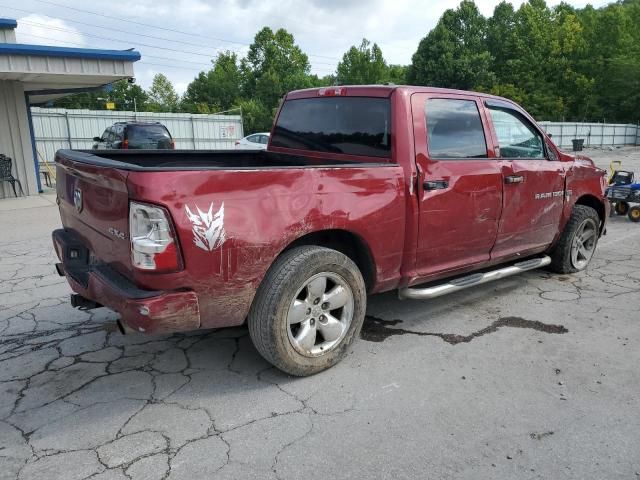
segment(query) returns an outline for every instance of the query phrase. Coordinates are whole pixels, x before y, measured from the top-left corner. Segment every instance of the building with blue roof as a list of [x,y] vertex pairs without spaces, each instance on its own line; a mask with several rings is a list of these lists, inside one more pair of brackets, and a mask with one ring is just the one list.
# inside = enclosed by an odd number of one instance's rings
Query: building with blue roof
[[[0,18],[0,153],[13,159],[12,174],[22,183],[26,195],[36,195],[40,190],[37,155],[30,115],[30,105],[41,104],[70,94],[97,89],[119,80],[134,77],[133,63],[141,59],[140,53],[133,50],[109,50],[24,44],[16,43],[15,30],[17,26],[17,20]],[[0,198],[14,195],[8,183],[1,182],[0,187]]]

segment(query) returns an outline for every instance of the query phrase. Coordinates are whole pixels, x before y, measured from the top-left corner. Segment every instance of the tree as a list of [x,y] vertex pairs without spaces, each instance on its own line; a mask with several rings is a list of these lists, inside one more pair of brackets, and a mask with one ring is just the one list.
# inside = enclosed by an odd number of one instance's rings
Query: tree
[[191,111],[195,111],[199,113],[213,113],[219,111],[229,110],[237,106],[241,93],[241,87],[242,79],[238,63],[237,54],[229,51],[219,54],[213,64],[213,68],[206,72],[201,72],[187,87],[183,100],[182,108]]
[[139,86],[124,79],[106,86],[99,90],[76,94],[54,101],[52,106],[57,108],[80,109],[105,110],[107,102],[114,103],[116,110],[134,110],[135,106],[143,112],[146,108],[146,103],[148,99],[148,94]]
[[492,69],[501,82],[508,82],[512,79],[506,78],[512,76],[510,69],[510,61],[514,59],[514,50],[518,42],[515,29],[516,25],[516,13],[512,4],[503,1],[496,6],[492,17],[488,19],[487,28],[487,39],[486,37],[487,48],[492,58]]
[[286,92],[298,88],[306,87],[309,83],[308,77],[310,69],[308,58],[296,44],[293,35],[283,29],[279,29],[274,33],[269,27],[265,27],[256,34],[247,55],[241,62],[241,68],[243,75],[243,92],[245,97],[250,98],[255,96],[266,105],[273,107]]
[[140,111],[146,110],[149,97],[143,88],[134,83],[131,83],[127,80],[120,80],[112,84],[112,88],[108,95],[109,100],[116,104],[115,105],[117,110],[132,110],[136,109]]
[[388,67],[383,57],[381,49],[374,42],[373,46],[367,39],[363,39],[359,47],[352,46],[343,56],[342,61],[338,62],[336,73],[336,80],[339,85],[358,85],[377,84],[387,82],[389,77],[389,72]]
[[151,111],[164,112],[174,112],[178,110],[179,98],[173,86],[167,77],[163,74],[160,73],[155,75],[152,81],[152,84],[148,92],[149,98],[149,108]]
[[388,81],[394,84],[398,85],[402,85],[407,83],[407,75],[409,67],[401,65],[389,65],[388,70]]
[[266,107],[265,107],[263,103],[255,99],[239,100],[239,106],[241,109],[243,121],[243,126],[245,134],[253,133],[261,131],[269,131],[273,120],[274,112]]
[[491,70],[492,59],[486,44],[487,21],[480,13],[476,5],[470,0],[463,0],[456,10],[446,10],[436,26],[420,43],[413,57],[408,73],[408,81],[413,84],[465,89],[472,89],[481,86],[490,87],[496,78]]
[[279,29],[275,33],[268,27],[264,27],[256,35],[245,58],[241,61],[242,89],[243,99],[250,99],[260,106],[259,111],[270,112],[268,117],[258,116],[257,124],[253,127],[260,129],[268,129],[279,102],[283,95],[289,91],[312,86],[312,80],[309,74],[310,66],[307,55],[296,45],[293,35],[283,29]]

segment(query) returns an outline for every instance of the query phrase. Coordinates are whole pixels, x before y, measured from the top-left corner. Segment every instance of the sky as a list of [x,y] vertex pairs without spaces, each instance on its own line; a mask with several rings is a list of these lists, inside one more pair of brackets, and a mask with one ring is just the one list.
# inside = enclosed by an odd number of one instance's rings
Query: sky
[[[125,50],[133,48],[141,53],[143,59],[134,66],[136,83],[148,89],[154,74],[163,73],[170,79],[179,93],[183,93],[189,83],[199,72],[210,68],[212,59],[221,51],[232,50],[244,57],[255,35],[262,27],[285,28],[294,35],[296,42],[309,57],[313,73],[323,76],[333,72],[344,53],[365,38],[379,45],[387,62],[394,64],[409,64],[419,42],[435,25],[443,12],[458,5],[459,0],[443,0],[436,2],[413,0],[169,0],[149,0],[98,2],[83,0],[0,0],[0,17],[18,19],[17,42],[24,43]],[[483,15],[490,16],[500,0],[475,0]],[[582,7],[589,3],[597,7],[610,3],[605,0],[580,1],[568,0],[572,6]],[[512,1],[518,7],[522,1]],[[549,5],[560,3],[552,0]]]

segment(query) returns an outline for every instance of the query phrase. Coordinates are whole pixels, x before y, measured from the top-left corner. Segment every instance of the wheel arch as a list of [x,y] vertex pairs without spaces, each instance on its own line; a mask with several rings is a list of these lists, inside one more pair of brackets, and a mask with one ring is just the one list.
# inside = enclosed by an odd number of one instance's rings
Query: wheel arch
[[359,235],[348,230],[340,229],[329,229],[308,233],[294,240],[283,249],[280,255],[285,252],[295,247],[311,245],[329,248],[339,251],[351,259],[358,267],[363,277],[368,292],[372,289],[376,280],[376,271],[375,262],[370,248],[365,240]]
[[581,205],[590,207],[594,209],[598,214],[600,221],[600,228],[602,229],[604,225],[606,219],[606,215],[605,206],[604,202],[593,195],[589,194],[582,194],[576,201],[574,205]]

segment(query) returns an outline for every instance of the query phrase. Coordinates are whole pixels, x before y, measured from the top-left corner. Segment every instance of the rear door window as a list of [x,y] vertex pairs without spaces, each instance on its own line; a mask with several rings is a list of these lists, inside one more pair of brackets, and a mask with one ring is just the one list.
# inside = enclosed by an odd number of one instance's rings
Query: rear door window
[[427,138],[429,157],[435,159],[464,159],[487,158],[487,149],[484,131],[476,102],[472,100],[448,99],[427,99],[425,107],[425,111],[427,127]]
[[165,127],[161,125],[129,125],[127,132],[128,145],[130,149],[166,149],[170,148],[171,142],[171,136]]
[[384,157],[391,157],[390,132],[391,119],[390,102],[388,98],[353,97],[320,97],[285,101],[281,111],[271,141],[271,146],[276,147],[363,156]]

